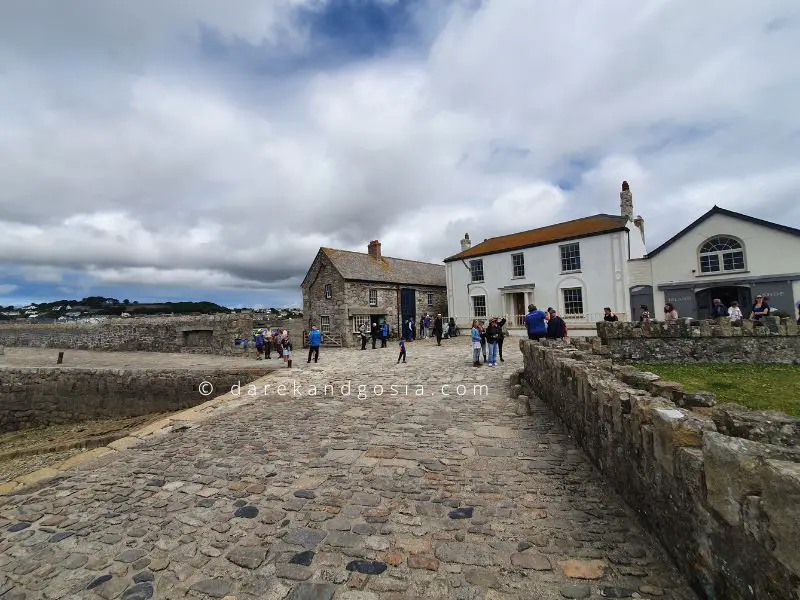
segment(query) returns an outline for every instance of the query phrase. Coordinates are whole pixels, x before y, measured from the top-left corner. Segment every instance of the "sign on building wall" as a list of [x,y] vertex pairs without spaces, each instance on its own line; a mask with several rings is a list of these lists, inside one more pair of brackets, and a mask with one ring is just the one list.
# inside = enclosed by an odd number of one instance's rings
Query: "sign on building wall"
[[[665,303],[670,303],[674,306],[678,313],[679,317],[695,317],[697,309],[695,292],[690,288],[679,288],[665,291]],[[653,317],[660,320],[663,319],[663,307],[654,307]]]
[[787,313],[791,315],[795,313],[792,285],[788,282],[782,282],[778,283],[754,284],[752,297],[755,298],[756,295],[760,294],[768,298],[768,302],[770,307]]

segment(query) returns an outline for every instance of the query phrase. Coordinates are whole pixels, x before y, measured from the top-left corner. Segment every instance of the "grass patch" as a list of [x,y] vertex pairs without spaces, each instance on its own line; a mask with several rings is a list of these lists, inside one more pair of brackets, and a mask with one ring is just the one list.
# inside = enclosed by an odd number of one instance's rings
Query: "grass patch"
[[672,381],[682,384],[687,392],[706,391],[715,393],[719,402],[734,402],[755,410],[779,410],[800,418],[800,365],[716,364],[657,364],[641,363],[635,365],[638,369],[654,373],[667,381]]

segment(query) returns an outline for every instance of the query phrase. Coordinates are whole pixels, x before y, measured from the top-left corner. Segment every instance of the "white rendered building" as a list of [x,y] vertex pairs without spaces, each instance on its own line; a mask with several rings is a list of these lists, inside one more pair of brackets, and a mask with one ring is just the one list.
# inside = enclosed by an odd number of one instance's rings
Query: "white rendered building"
[[623,182],[620,215],[600,214],[540,228],[489,239],[472,247],[467,233],[461,243],[462,252],[445,259],[449,313],[465,325],[473,318],[500,315],[513,316],[512,325],[520,325],[529,305],[533,304],[542,309],[553,307],[568,321],[593,324],[602,319],[603,308],[609,306],[623,319],[630,314],[629,273],[631,259],[644,258],[644,220],[640,217],[634,218],[632,198],[627,182]]
[[730,211],[716,206],[650,253],[645,252],[644,219],[634,216],[632,197],[627,182],[622,182],[620,216],[601,214],[494,238],[472,246],[468,233],[461,242],[461,252],[445,259],[449,313],[464,327],[474,318],[509,315],[511,327],[520,325],[530,303],[541,309],[554,307],[568,322],[574,335],[592,334],[607,305],[623,320],[638,320],[643,304],[648,306],[653,317],[659,319],[666,301],[675,305],[681,317],[708,318],[713,299],[718,298],[727,306],[737,300],[747,316],[756,294],[768,296],[771,307],[796,317],[796,306],[800,298],[800,230]]

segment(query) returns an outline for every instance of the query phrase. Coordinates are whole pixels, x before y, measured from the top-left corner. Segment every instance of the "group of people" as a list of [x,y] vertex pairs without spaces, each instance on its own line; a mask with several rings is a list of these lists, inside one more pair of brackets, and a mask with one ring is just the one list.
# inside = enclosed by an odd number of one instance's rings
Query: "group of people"
[[[712,301],[710,315],[712,319],[729,318],[731,322],[740,323],[745,319],[744,314],[738,302],[733,300],[727,308],[720,299],[716,298]],[[748,319],[758,324],[765,317],[769,316],[772,309],[768,302],[769,298],[760,293],[755,298]],[[675,321],[680,317],[676,308],[672,303],[666,303],[663,310],[664,316],[664,321]],[[653,319],[647,305],[642,304],[640,308],[641,312],[639,322],[649,322]],[[612,313],[610,308],[606,306],[604,321],[618,321],[617,317]],[[798,303],[798,324],[800,324],[800,303]]]
[[505,362],[502,356],[503,340],[509,334],[504,329],[506,322],[506,318],[492,317],[487,327],[484,320],[474,320],[472,324],[471,337],[473,353],[473,365],[476,367],[481,366],[480,358],[482,353],[484,363],[491,367],[497,366],[497,361],[498,355],[501,362]]
[[[438,314],[434,319],[427,314],[419,320],[419,338],[417,336],[417,329],[414,319],[410,318],[402,322],[402,331],[399,338],[407,343],[416,339],[427,339],[431,337],[436,337],[437,345],[441,345],[441,340],[454,336],[456,332],[456,326],[455,319],[451,317],[446,328],[442,315]],[[379,339],[381,348],[387,347],[387,342],[391,334],[391,326],[386,322],[382,323],[372,322],[370,327],[365,323],[361,324],[358,331],[361,339],[361,350],[366,350],[367,341],[372,338],[372,349],[376,348]]]
[[287,364],[291,368],[291,355],[292,345],[286,328],[273,332],[268,329],[260,329],[255,336],[255,345],[257,353],[256,360],[271,359],[271,348],[273,343],[278,354]]
[[566,323],[558,314],[554,308],[548,307],[546,311],[539,309],[534,305],[529,305],[528,312],[524,320],[529,339],[539,340],[544,338],[551,339],[565,339],[569,336]]

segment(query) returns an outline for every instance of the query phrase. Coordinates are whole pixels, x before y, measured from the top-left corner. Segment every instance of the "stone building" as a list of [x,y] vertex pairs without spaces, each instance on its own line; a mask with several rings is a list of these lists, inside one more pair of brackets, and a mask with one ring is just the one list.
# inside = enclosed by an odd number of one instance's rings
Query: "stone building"
[[320,248],[301,285],[303,296],[303,312],[307,326],[316,325],[331,339],[341,339],[342,345],[348,347],[358,344],[358,329],[362,323],[389,323],[393,337],[401,328],[401,323],[412,317],[417,324],[426,313],[434,316],[438,313],[446,314],[447,302],[444,265],[381,256],[381,243],[377,240],[369,242],[367,254],[329,248]]

